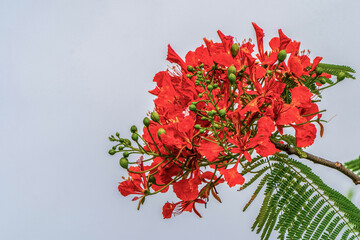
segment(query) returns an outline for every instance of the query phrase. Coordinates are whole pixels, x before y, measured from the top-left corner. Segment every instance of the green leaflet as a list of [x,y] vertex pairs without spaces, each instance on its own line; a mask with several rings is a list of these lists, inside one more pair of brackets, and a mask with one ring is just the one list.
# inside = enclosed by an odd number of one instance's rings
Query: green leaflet
[[[251,198],[244,208],[244,212],[258,195],[262,190],[265,196],[258,214],[251,229],[261,235],[260,239],[268,239],[275,229],[278,233],[278,239],[306,239],[311,240],[324,239],[360,239],[360,211],[354,204],[341,194],[328,186],[307,166],[295,160],[290,158],[285,154],[275,154],[274,156],[264,159],[257,159],[256,164],[247,166],[255,172],[252,177],[241,189],[245,189],[257,180],[261,179],[259,184]],[[284,141],[291,143],[293,139],[284,139]],[[360,160],[356,158],[357,164]],[[243,174],[249,174],[244,171]]]
[[347,162],[344,164],[346,168],[347,168],[352,171],[358,175],[360,175],[360,155],[357,159]]

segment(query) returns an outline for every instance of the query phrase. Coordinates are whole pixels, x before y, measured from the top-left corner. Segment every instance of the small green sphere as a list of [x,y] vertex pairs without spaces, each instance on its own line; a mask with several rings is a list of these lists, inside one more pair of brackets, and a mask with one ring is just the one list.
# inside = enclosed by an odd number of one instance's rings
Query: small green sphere
[[147,117],[145,117],[143,121],[143,123],[147,128],[150,124],[150,119]]
[[227,70],[227,76],[229,77],[230,74],[232,74],[236,75],[237,70],[236,69],[234,65],[231,65]]
[[121,167],[125,169],[128,169],[128,160],[125,158],[121,158],[119,162]]
[[131,126],[130,130],[133,134],[134,133],[137,131],[137,128],[134,124],[133,126]]
[[125,158],[129,157],[130,153],[129,155],[129,152],[125,151],[124,153],[123,151],[123,157]]
[[120,151],[121,151],[125,148],[123,146],[119,146],[118,149]]
[[196,105],[192,104],[189,106],[189,109],[192,111],[196,111],[197,110]]
[[187,68],[188,71],[193,72],[194,70],[194,68],[190,65],[188,65]]
[[337,77],[337,80],[340,81],[344,80],[346,76],[347,75],[343,72],[340,72]]
[[110,149],[108,153],[111,155],[113,155],[117,152],[113,149]]
[[316,73],[316,75],[321,75],[323,72],[323,68],[319,67],[316,67],[315,71]]
[[160,121],[159,114],[155,112],[152,112],[150,116],[151,118],[154,122],[159,122]]
[[202,118],[201,116],[201,120],[205,121],[206,119],[207,121],[207,117],[203,116]]
[[272,75],[272,71],[271,70],[267,70],[266,73],[267,75],[271,76]]
[[201,125],[199,124],[197,124],[193,127],[196,129],[201,129]]
[[236,43],[234,43],[231,47],[230,51],[231,51],[232,56],[235,57],[238,53],[239,49],[239,45]]
[[138,135],[135,133],[133,133],[131,137],[133,141],[136,141],[134,142],[138,141]]
[[150,175],[148,182],[153,183],[157,184],[156,183],[156,180],[154,176],[152,175]]
[[321,84],[325,84],[326,83],[326,79],[321,77],[319,80]]
[[214,88],[213,85],[209,84],[207,87],[207,89],[211,92],[213,89]]
[[217,83],[216,83],[213,85],[214,89],[215,89],[219,87]]
[[202,62],[200,65],[200,68],[204,68],[204,64]]
[[190,78],[194,75],[190,74],[187,74],[186,77],[188,78]]
[[220,109],[219,111],[219,115],[222,117],[226,115],[226,111],[224,109]]
[[279,50],[278,56],[279,57],[277,57],[279,62],[282,62],[286,59],[287,55],[286,50],[281,50],[280,52]]
[[201,134],[205,132],[205,129],[203,128],[199,130],[200,135]]
[[199,93],[198,96],[200,98],[204,97],[203,96],[203,93]]
[[161,128],[160,128],[157,133],[159,136],[163,134],[167,134],[166,133],[165,129]]
[[228,76],[230,83],[234,84],[236,81],[236,76],[232,73]]

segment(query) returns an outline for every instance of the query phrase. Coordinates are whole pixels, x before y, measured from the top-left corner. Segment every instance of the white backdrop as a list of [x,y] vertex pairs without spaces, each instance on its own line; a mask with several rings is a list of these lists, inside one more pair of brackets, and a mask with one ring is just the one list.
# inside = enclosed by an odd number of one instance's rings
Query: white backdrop
[[[107,138],[117,131],[129,138],[129,127],[134,124],[139,127],[145,114],[153,108],[152,97],[147,91],[153,89],[152,76],[167,67],[166,52],[168,42],[183,57],[189,51],[202,44],[202,37],[219,41],[216,32],[219,28],[224,34],[234,36],[240,41],[245,38],[256,38],[250,22],[255,22],[264,29],[266,42],[276,35],[280,27],[287,36],[302,43],[301,49],[311,49],[311,57],[324,56],[323,62],[348,65],[360,71],[359,1],[310,0],[294,1],[233,1],[145,0],[141,1],[79,0],[23,0],[0,0],[0,207],[0,239],[13,240],[23,239],[36,240],[50,239],[61,240],[85,239],[89,240],[104,239],[173,239],[259,239],[250,229],[259,207],[259,200],[243,214],[241,210],[250,195],[250,190],[240,192],[223,186],[219,192],[224,203],[210,202],[207,209],[199,208],[204,218],[200,219],[194,214],[185,213],[169,220],[162,220],[161,209],[165,201],[174,198],[170,193],[147,199],[141,210],[137,212],[135,203],[119,194],[116,187],[125,173],[118,164],[118,157],[110,157],[107,152],[111,145]],[[324,137],[317,139],[309,151],[334,161],[344,162],[356,158],[360,153],[359,134],[360,80],[347,80],[324,93],[322,107],[328,110],[324,115],[325,120],[337,115],[326,127]],[[354,203],[360,206],[360,188],[353,186],[351,181],[333,170],[311,165],[324,181],[345,194],[353,187],[355,191]]]

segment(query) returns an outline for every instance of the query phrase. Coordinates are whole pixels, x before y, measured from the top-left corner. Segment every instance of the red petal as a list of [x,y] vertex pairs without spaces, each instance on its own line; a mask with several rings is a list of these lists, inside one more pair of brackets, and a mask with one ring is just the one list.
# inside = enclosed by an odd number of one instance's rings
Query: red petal
[[222,175],[224,175],[225,180],[229,186],[230,187],[232,187],[236,185],[241,185],[243,184],[245,180],[243,176],[237,171],[237,163],[233,168],[229,169],[221,169],[219,170]]
[[223,151],[223,148],[212,142],[205,140],[204,139],[201,143],[200,147],[198,149],[199,152],[208,159],[208,161],[212,162],[217,160],[220,152]]
[[300,147],[306,147],[312,145],[316,137],[316,134],[317,130],[314,124],[310,123],[305,123],[307,124],[297,125],[293,126],[295,130],[295,134],[297,146]]

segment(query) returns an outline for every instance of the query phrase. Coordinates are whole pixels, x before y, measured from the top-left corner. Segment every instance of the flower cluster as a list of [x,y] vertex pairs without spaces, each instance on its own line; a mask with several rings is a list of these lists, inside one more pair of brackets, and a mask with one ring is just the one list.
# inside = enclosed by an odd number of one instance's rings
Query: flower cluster
[[[271,51],[265,51],[263,45],[264,34],[262,29],[253,23],[256,34],[257,48],[256,54],[251,40],[240,43],[234,42],[233,36],[227,36],[218,31],[221,42],[217,43],[204,38],[205,45],[200,46],[194,51],[189,51],[183,59],[168,45],[167,60],[174,65],[165,71],[158,72],[153,79],[157,86],[149,92],[156,96],[154,112],[144,119],[143,133],[139,134],[135,126],[131,127],[132,139],[136,146],[128,139],[121,138],[118,133],[109,139],[118,143],[108,152],[112,155],[121,151],[123,155],[119,164],[128,171],[129,177],[120,183],[118,189],[123,196],[135,195],[134,200],[139,200],[139,206],[144,203],[146,196],[166,192],[171,188],[179,199],[176,203],[166,202],[163,208],[163,217],[167,218],[185,211],[192,211],[201,216],[195,207],[198,204],[206,204],[211,196],[221,202],[216,189],[217,184],[225,183],[230,187],[243,184],[245,179],[239,172],[246,170],[244,163],[249,162],[255,157],[267,157],[280,151],[275,147],[274,142],[279,142],[285,128],[294,129],[297,148],[307,147],[313,144],[317,131],[314,123],[321,125],[321,112],[316,103],[320,101],[320,90],[327,84],[332,85],[331,76],[318,65],[322,58],[317,56],[312,61],[304,51],[299,51],[300,43],[289,38],[279,29],[279,37],[272,38],[269,43]],[[143,155],[135,162],[129,162],[128,157],[136,153]],[[345,74],[339,74],[338,81],[345,78]]]

